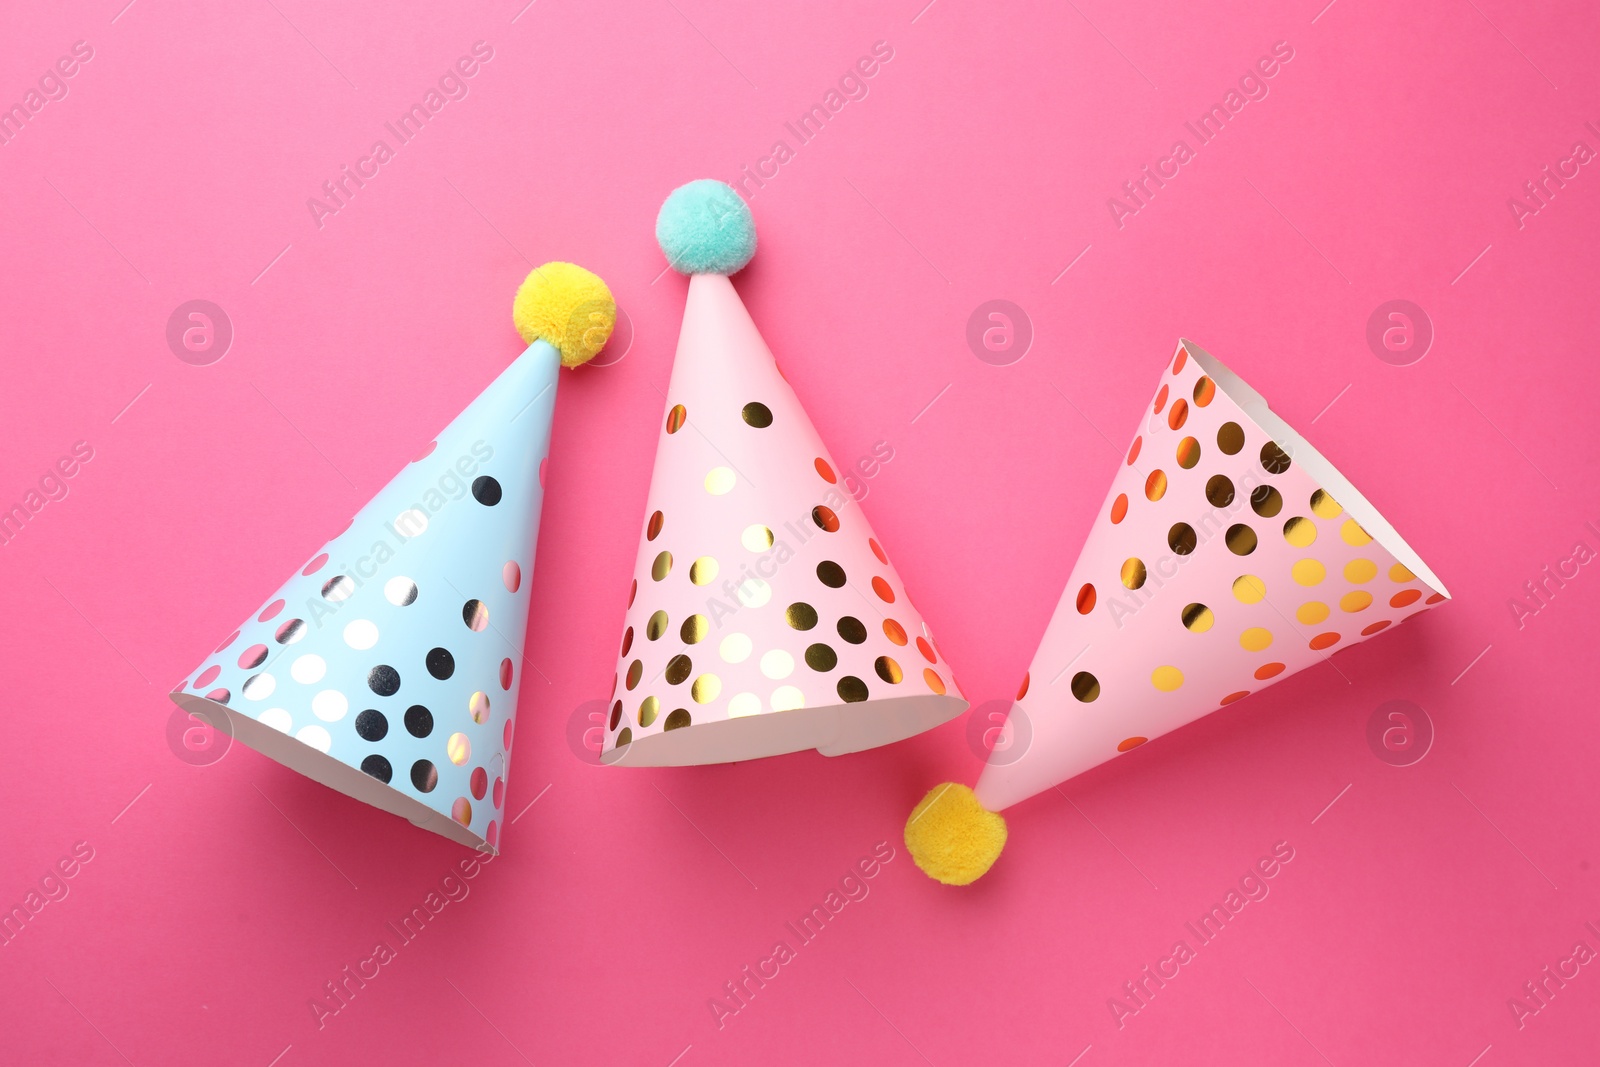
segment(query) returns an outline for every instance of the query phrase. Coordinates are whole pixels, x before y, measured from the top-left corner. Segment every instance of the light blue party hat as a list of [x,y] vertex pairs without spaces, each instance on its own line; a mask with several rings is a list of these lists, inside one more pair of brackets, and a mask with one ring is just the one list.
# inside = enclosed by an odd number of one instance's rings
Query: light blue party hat
[[497,853],[528,617],[528,603],[559,368],[584,363],[602,348],[616,319],[611,293],[599,278],[571,264],[551,263],[536,269],[519,290],[513,316],[529,347],[296,574],[290,577],[171,697],[183,709],[308,777],[478,850]]

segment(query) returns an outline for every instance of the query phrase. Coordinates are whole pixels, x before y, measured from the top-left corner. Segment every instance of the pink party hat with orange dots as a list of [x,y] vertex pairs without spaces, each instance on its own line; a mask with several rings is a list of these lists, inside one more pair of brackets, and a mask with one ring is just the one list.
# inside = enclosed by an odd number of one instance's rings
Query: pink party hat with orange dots
[[656,235],[672,269],[690,275],[687,304],[670,383],[623,633],[601,760],[644,766],[717,763],[815,749],[829,756],[863,750],[915,735],[959,715],[968,706],[896,570],[729,280],[755,253],[755,231],[749,208],[731,187],[708,179],[680,187],[662,205]]
[[968,884],[988,870],[1006,840],[999,811],[1315,664],[1449,598],[1442,582],[1347,479],[1269,408],[1265,400],[1220,362],[1188,341],[1181,341],[1113,482],[1010,712],[1008,744],[994,748],[974,790],[950,783],[930,791],[908,821],[905,840],[919,867],[946,884]]

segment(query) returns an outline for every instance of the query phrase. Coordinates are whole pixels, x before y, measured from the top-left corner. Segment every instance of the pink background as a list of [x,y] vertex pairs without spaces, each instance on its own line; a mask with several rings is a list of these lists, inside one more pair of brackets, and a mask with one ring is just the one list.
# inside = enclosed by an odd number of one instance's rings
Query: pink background
[[[3,272],[0,502],[19,500],[80,439],[95,455],[0,553],[5,745],[0,906],[18,904],[82,840],[94,857],[0,954],[0,1060],[25,1064],[668,1063],[1559,1063],[1595,1057],[1600,976],[1588,965],[1520,1028],[1506,1002],[1598,927],[1593,669],[1600,577],[1587,565],[1520,629],[1507,601],[1582,541],[1600,550],[1592,316],[1600,181],[1591,163],[1520,229],[1505,201],[1600,125],[1599,16],[1585,5],[1310,3],[985,5],[523,2],[326,4],[281,0],[215,5],[73,1],[15,7],[0,45],[0,103],[22,95],[78,39],[95,55],[0,153]],[[961,893],[924,879],[899,844],[907,810],[936,781],[977,775],[965,720],[871,754],[664,771],[600,769],[576,757],[568,739],[609,682],[685,283],[663,270],[651,226],[662,196],[690,177],[735,177],[880,39],[895,56],[753,199],[763,249],[737,286],[838,459],[894,446],[864,505],[974,702],[1012,695],[1173,341],[1185,334],[1230,364],[1359,484],[1449,584],[1456,602],[1300,675],[1011,811],[1012,845],[990,877]],[[197,767],[168,747],[169,688],[514,357],[509,300],[532,260],[577,259],[609,280],[635,331],[622,362],[572,375],[561,391],[539,555],[504,854],[320,1029],[308,1003],[436,887],[464,852],[239,748]],[[1107,1004],[1279,840],[1295,850],[1270,889],[1119,1029]],[[495,58],[320,230],[305,203],[479,39]],[[1119,230],[1106,203],[1280,41],[1295,55],[1222,133]],[[869,887],[719,1030],[708,1004],[881,840],[897,850]],[[1438,334],[1421,362],[1395,368],[1367,348],[1368,315],[1394,297],[1421,304]],[[237,332],[225,359],[191,367],[166,347],[167,316],[194,297],[219,303]],[[995,297],[1025,308],[1036,338],[1012,366],[981,363],[964,341],[969,314]],[[1425,709],[1437,738],[1421,763],[1391,767],[1367,747],[1367,718],[1396,698]]]

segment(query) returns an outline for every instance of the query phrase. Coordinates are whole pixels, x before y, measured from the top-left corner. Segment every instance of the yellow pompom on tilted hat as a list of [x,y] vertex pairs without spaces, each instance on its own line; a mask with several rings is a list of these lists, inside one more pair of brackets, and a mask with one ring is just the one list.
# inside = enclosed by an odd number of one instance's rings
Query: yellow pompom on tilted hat
[[958,783],[946,782],[930,790],[908,818],[904,836],[907,847],[917,866],[935,880],[948,885],[968,885],[987,873],[1001,853],[1007,840],[1007,827],[1003,816],[984,808],[971,788]]

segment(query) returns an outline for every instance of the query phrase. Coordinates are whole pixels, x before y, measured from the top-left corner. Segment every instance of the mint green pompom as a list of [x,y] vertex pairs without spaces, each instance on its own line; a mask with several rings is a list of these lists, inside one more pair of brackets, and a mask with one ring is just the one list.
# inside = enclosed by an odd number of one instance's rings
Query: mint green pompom
[[749,262],[756,250],[756,231],[752,214],[742,198],[730,185],[713,179],[700,179],[681,186],[671,193],[661,207],[656,224],[656,237],[672,269],[685,274],[734,274]]

